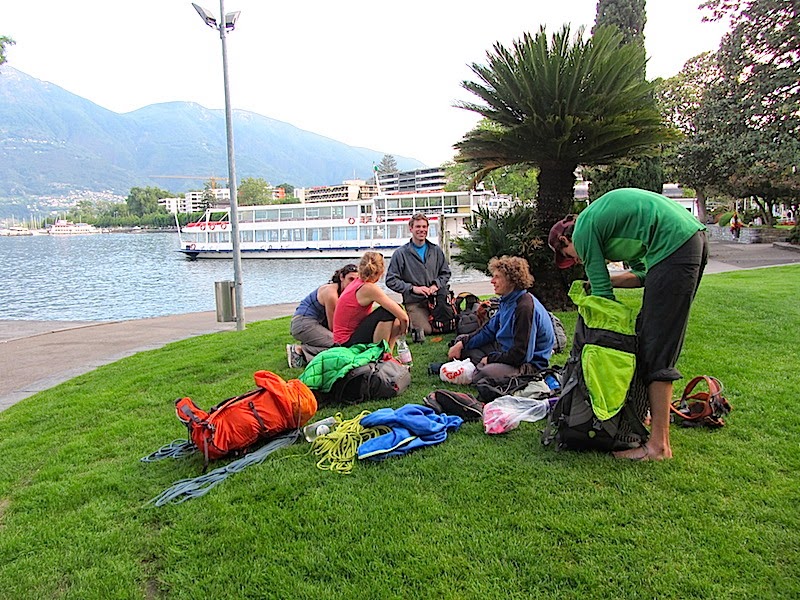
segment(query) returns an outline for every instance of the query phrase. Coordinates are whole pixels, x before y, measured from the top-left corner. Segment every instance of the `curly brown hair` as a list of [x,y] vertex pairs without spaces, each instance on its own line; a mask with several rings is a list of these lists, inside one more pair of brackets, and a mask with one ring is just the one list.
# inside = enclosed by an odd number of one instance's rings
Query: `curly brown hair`
[[499,258],[496,257],[491,259],[488,264],[488,270],[492,273],[501,272],[516,289],[526,289],[531,287],[534,283],[534,279],[530,272],[528,261],[521,257],[505,255]]
[[374,283],[380,279],[385,269],[384,257],[379,252],[371,251],[367,251],[362,257],[358,267],[358,273],[359,277],[362,281]]

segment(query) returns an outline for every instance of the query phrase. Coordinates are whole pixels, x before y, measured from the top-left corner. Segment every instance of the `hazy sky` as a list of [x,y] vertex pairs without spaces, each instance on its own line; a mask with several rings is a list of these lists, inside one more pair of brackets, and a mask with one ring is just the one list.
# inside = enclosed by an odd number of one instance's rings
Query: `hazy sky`
[[[459,82],[473,78],[468,63],[485,61],[486,53],[497,40],[507,45],[526,31],[535,32],[543,24],[550,33],[565,23],[592,28],[597,0],[493,0],[406,0],[391,2],[296,0],[225,0],[225,12],[242,11],[237,26],[227,39],[233,108],[252,111],[352,145],[419,159],[431,166],[453,158],[452,146],[478,120],[474,114],[452,107],[456,100],[470,99]],[[0,0],[0,33],[17,41],[7,52],[10,65],[34,77],[55,84],[115,112],[127,112],[149,104],[170,101],[194,101],[208,108],[224,108],[220,34],[204,25],[188,0]],[[676,75],[686,60],[706,50],[715,50],[726,27],[702,22],[697,0],[648,0],[645,32],[649,77]],[[219,16],[219,0],[200,0],[196,2]]]

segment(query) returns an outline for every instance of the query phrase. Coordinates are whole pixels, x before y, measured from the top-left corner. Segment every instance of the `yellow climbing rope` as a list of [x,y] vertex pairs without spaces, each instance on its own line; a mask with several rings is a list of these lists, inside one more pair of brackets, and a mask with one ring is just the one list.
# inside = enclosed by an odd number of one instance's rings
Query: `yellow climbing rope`
[[365,441],[391,431],[389,427],[383,426],[371,427],[363,427],[360,423],[361,419],[371,412],[365,410],[353,419],[343,420],[341,412],[335,415],[336,425],[330,433],[317,437],[312,443],[312,453],[322,458],[316,463],[319,469],[332,471],[348,475],[352,470],[359,446]]

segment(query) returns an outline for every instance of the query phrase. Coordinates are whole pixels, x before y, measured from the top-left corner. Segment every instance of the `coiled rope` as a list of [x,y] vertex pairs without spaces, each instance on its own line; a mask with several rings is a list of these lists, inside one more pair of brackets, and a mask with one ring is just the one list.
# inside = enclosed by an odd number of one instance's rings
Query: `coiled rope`
[[226,465],[195,478],[180,480],[159,495],[147,503],[160,507],[168,503],[181,503],[187,500],[203,496],[215,486],[223,481],[230,475],[238,472],[252,465],[262,463],[273,451],[292,445],[300,435],[300,431],[296,430],[273,439],[268,443],[254,452],[247,454],[241,458]]
[[190,441],[178,439],[160,448],[149,455],[140,459],[141,462],[153,462],[167,458],[180,459],[194,454],[199,449]]
[[317,437],[312,443],[312,454],[321,457],[317,463],[317,467],[322,470],[328,470],[344,474],[348,474],[352,471],[358,448],[363,442],[391,431],[388,426],[364,427],[360,423],[362,418],[371,412],[365,410],[353,419],[343,420],[341,412],[335,415],[336,426],[330,433]]

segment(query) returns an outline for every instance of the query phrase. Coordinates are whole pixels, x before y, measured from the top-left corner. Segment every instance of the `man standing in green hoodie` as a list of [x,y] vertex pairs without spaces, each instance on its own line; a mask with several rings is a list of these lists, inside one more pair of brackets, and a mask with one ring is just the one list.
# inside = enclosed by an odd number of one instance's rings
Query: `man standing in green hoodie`
[[[577,216],[569,215],[552,226],[547,242],[555,254],[556,265],[563,269],[578,263],[583,263],[591,289],[591,294],[614,299],[613,288],[644,287],[640,323],[638,359],[647,384],[651,415],[651,437],[642,447],[615,453],[615,457],[637,460],[664,460],[672,457],[669,436],[669,406],[672,400],[673,382],[683,377],[675,367],[683,345],[690,309],[707,261],[708,249],[704,226],[676,202],[653,192],[632,188],[621,188],[604,194]],[[625,261],[631,269],[610,275],[606,261]]]

